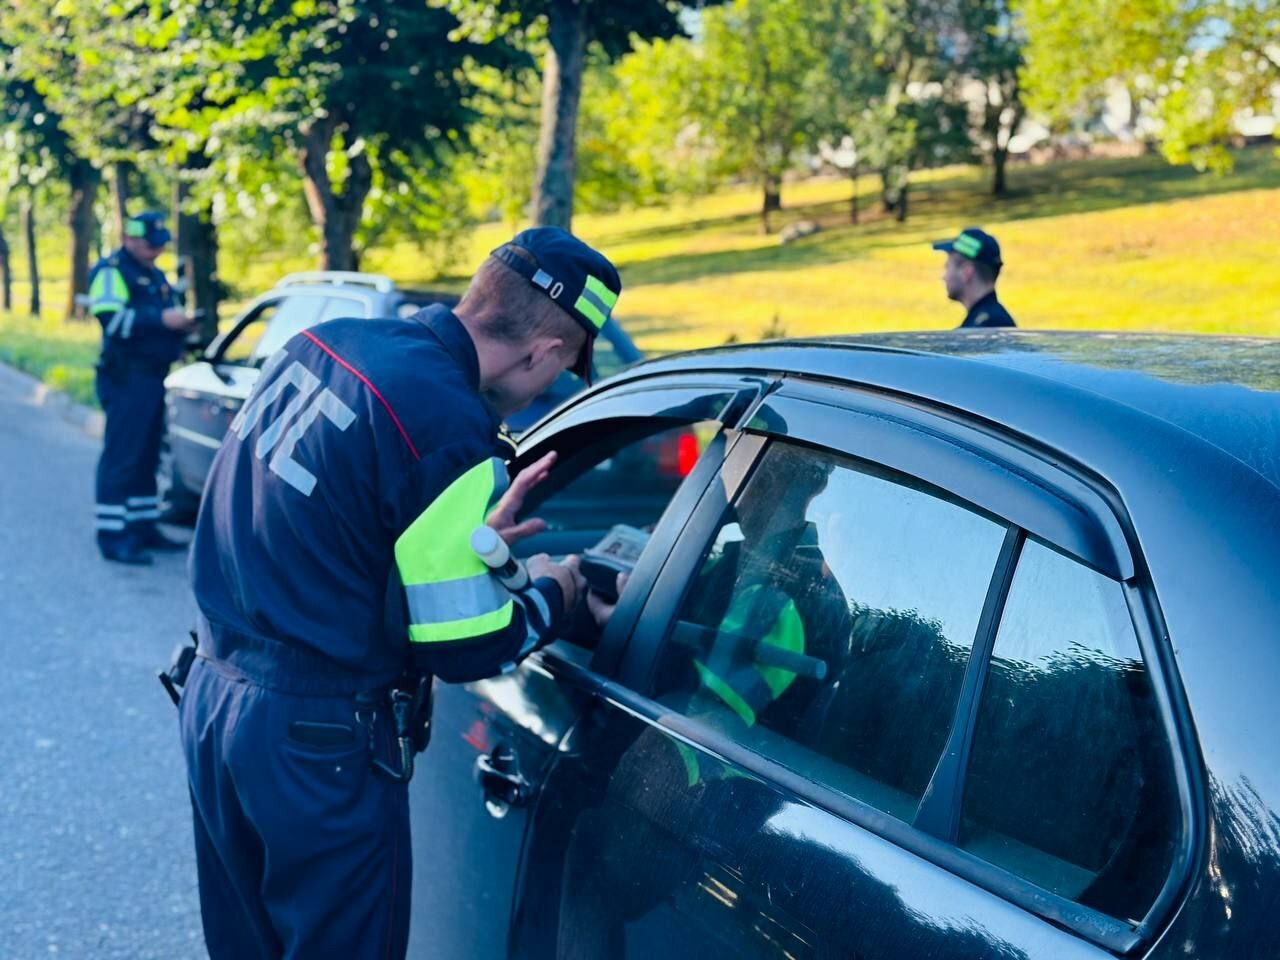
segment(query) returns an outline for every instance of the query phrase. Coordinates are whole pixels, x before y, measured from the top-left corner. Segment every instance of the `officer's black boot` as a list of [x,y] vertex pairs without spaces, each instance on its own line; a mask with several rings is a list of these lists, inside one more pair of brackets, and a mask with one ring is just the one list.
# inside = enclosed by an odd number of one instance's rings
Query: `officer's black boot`
[[138,533],[138,541],[144,549],[159,552],[176,552],[185,551],[189,546],[188,542],[172,539],[153,525],[149,525],[142,528]]
[[129,565],[149,565],[153,562],[151,555],[134,539],[128,536],[107,538],[99,536],[99,543],[100,550],[104,559]]

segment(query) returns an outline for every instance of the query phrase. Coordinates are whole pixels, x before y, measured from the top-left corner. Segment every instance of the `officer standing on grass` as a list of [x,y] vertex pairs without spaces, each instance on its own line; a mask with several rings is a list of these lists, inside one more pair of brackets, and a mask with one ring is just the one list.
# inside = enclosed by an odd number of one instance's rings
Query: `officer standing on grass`
[[1000,248],[995,238],[977,227],[965,228],[954,240],[935,242],[931,247],[948,253],[943,274],[943,281],[948,297],[963,304],[968,312],[960,328],[991,327],[1014,327],[1015,323],[1011,315],[998,301],[995,290],[995,284],[1002,267]]
[[303,331],[272,356],[214,460],[196,527],[190,569],[198,607],[198,652],[180,701],[180,723],[192,797],[203,924],[209,953],[215,958],[403,957],[407,946],[411,874],[407,783],[422,736],[431,674],[447,682],[468,682],[509,669],[560,631],[586,586],[574,560],[556,564],[543,554],[527,561],[528,587],[500,580],[481,562],[470,538],[487,523],[509,544],[544,528],[542,520],[515,521],[524,499],[555,463],[551,453],[509,483],[498,437],[499,421],[529,404],[567,368],[588,380],[593,342],[622,289],[618,274],[606,258],[562,229],[538,228],[522,232],[484,261],[457,307],[430,306],[407,320],[337,320]]
[[96,392],[106,416],[104,443],[96,474],[95,524],[98,546],[105,559],[128,564],[150,564],[149,550],[181,550],[186,545],[169,539],[155,527],[159,514],[156,479],[164,419],[164,378],[172,362],[181,355],[184,340],[196,322],[178,306],[178,297],[155,262],[171,238],[161,213],[143,213],[125,220],[123,246],[97,263],[89,276],[89,307],[103,327],[102,352],[96,371]]

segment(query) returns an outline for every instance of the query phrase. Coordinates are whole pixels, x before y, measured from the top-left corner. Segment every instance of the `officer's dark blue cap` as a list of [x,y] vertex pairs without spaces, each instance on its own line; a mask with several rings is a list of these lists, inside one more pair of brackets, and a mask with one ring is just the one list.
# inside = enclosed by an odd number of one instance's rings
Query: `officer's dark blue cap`
[[[610,317],[621,291],[621,282],[617,270],[605,256],[560,227],[539,227],[525,230],[492,252],[493,256],[528,280],[536,288],[542,291],[579,323],[587,334],[585,343],[571,370],[585,382],[590,384],[594,340]],[[525,251],[530,260],[517,251]]]
[[147,243],[154,247],[162,247],[171,240],[171,234],[165,225],[165,214],[157,212],[144,212],[128,218],[125,222],[124,227],[125,236],[144,239]]
[[969,259],[987,264],[997,269],[1003,266],[999,244],[994,237],[977,227],[967,227],[953,240],[936,242],[932,244],[933,249],[956,253]]

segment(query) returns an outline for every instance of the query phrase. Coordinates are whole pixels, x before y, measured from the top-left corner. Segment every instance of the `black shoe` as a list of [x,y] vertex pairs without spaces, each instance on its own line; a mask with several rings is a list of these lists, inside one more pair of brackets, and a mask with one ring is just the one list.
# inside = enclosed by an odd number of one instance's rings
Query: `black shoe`
[[103,558],[109,561],[130,565],[149,565],[153,562],[150,554],[135,542],[131,540],[124,540],[108,544],[101,544],[100,548]]
[[189,543],[172,539],[156,528],[152,528],[139,537],[139,541],[143,549],[161,552],[178,552],[187,550]]

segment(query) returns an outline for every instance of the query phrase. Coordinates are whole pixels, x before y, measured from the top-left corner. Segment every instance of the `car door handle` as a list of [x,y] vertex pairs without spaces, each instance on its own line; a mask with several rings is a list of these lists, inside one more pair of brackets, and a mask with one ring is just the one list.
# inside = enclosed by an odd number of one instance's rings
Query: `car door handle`
[[477,757],[475,764],[476,777],[482,789],[488,811],[496,817],[504,816],[510,806],[524,806],[528,801],[532,792],[530,783],[520,772],[516,755],[509,747],[499,746],[489,754]]

